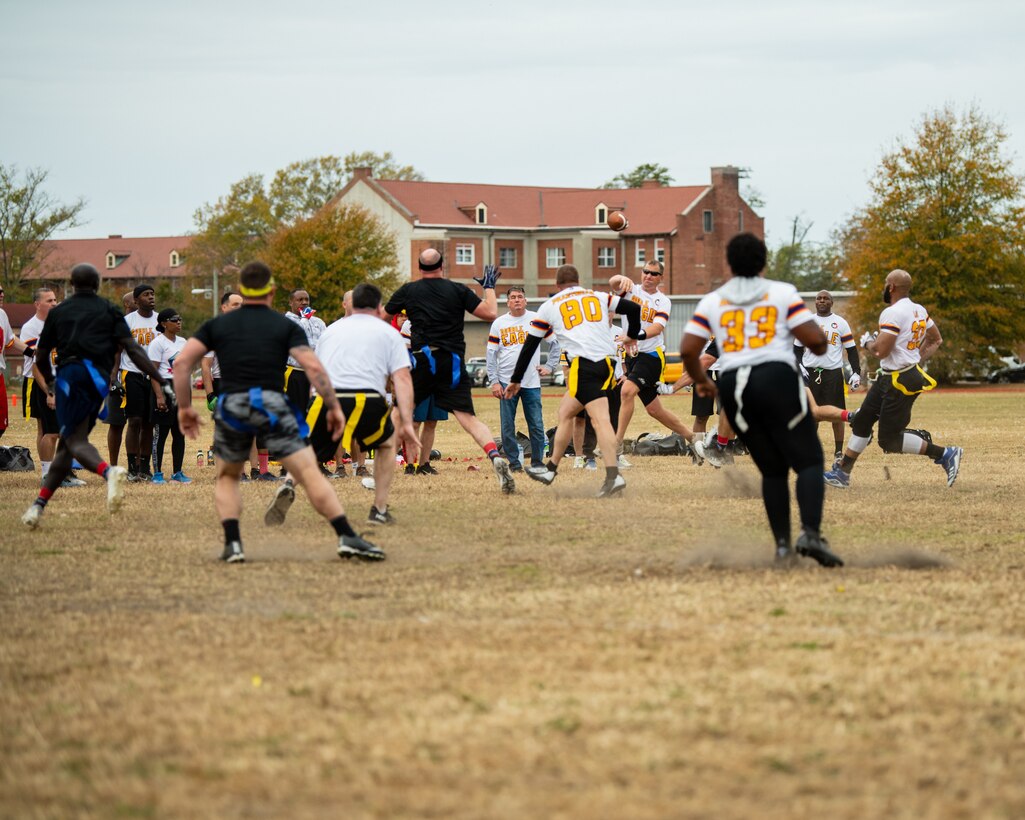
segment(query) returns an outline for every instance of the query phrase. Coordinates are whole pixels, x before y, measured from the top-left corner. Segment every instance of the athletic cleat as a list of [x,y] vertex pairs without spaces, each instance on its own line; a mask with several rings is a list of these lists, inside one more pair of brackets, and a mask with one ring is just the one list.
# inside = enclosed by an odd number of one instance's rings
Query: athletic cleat
[[840,567],[844,566],[843,560],[831,551],[827,540],[819,534],[804,529],[796,543],[796,550],[798,554],[811,558],[824,567]]
[[626,484],[625,480],[622,476],[617,474],[613,479],[607,479],[603,484],[597,495],[598,498],[603,498],[610,497],[619,493],[625,488]]
[[365,477],[361,479],[361,485],[366,489],[372,491],[376,490],[376,483],[374,477]]
[[371,475],[369,469],[364,465],[358,465],[356,468],[355,475],[358,477],[367,477]]
[[790,567],[795,566],[798,560],[798,555],[784,539],[780,539],[777,543],[775,551],[775,564],[779,567]]
[[148,472],[140,472],[138,475],[138,481],[141,483],[151,483],[153,479],[153,475]]
[[717,469],[721,468],[732,462],[725,451],[725,448],[720,447],[716,441],[710,446],[705,446],[703,456],[708,463]]
[[107,508],[110,513],[115,513],[121,508],[124,498],[124,493],[125,485],[128,480],[128,472],[126,468],[118,466],[111,466],[107,473]]
[[192,480],[181,471],[173,474],[171,478],[171,481],[183,484],[187,484],[192,483]]
[[586,470],[596,471],[597,467],[596,462],[594,458],[590,458],[586,460],[584,468]]
[[439,475],[438,471],[429,463],[417,465],[415,471],[416,475]]
[[825,483],[831,486],[839,488],[850,488],[850,474],[843,471],[838,465],[834,464],[834,469],[824,473],[824,479]]
[[34,502],[26,511],[21,518],[22,523],[31,529],[36,529],[39,525],[44,508]]
[[280,479],[268,471],[264,473],[257,473],[255,480],[264,481],[277,481]]
[[369,524],[375,524],[389,525],[395,523],[395,519],[386,508],[383,512],[378,510],[375,506],[371,506],[368,521]]
[[247,483],[251,481],[249,475],[243,470],[240,474],[239,479],[240,483]]
[[556,472],[547,466],[541,467],[531,467],[526,470],[527,476],[534,480],[546,485],[551,485],[554,481],[556,477]]
[[[411,463],[406,463],[404,470],[404,474],[409,475],[415,475],[417,471],[415,465]],[[357,471],[357,475],[359,475],[358,470]]]
[[[688,452],[692,460],[693,466],[702,466],[704,462],[703,449],[703,444],[699,438],[693,438],[687,442],[688,446]],[[701,453],[697,452],[699,447],[701,448]]]
[[355,558],[367,561],[380,561],[386,558],[385,552],[359,535],[347,536],[339,536],[338,554],[340,558],[347,559]]
[[245,563],[245,558],[240,541],[233,541],[226,544],[219,560],[229,564],[238,563]]
[[126,480],[130,483],[137,483],[143,481],[139,473],[133,472],[128,472]]
[[842,461],[843,454],[843,450],[837,450],[834,454],[834,468],[837,463]]
[[576,456],[574,459],[574,469],[583,469],[586,463],[586,459],[582,456]]
[[948,487],[952,486],[956,480],[959,472],[960,463],[963,456],[963,449],[959,447],[949,446],[945,448],[943,456],[935,462],[945,469],[947,476],[947,481]]
[[841,469],[843,459],[842,452],[841,454],[837,454],[830,470],[836,471]]
[[287,513],[295,499],[295,493],[294,486],[291,480],[286,480],[278,489],[271,503],[265,513],[264,520],[265,526],[279,526],[284,523]]
[[512,494],[515,490],[515,482],[510,469],[509,463],[505,458],[499,457],[495,457],[492,461],[492,465],[495,472],[499,479],[501,491],[505,494]]
[[336,468],[334,472],[329,475],[330,479],[341,479],[347,477],[347,473],[344,464],[339,464]]
[[629,469],[634,465],[626,459],[622,453],[617,456],[617,467],[620,469]]
[[165,484],[167,483],[162,472],[158,471],[153,474],[152,484]]
[[86,482],[71,473],[63,480],[60,486],[63,488],[72,488],[86,486]]

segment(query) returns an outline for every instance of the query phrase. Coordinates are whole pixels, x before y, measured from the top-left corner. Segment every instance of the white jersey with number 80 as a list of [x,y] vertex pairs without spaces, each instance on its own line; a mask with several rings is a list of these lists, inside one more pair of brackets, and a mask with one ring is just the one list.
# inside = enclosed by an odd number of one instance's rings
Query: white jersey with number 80
[[577,285],[555,295],[541,305],[529,328],[529,334],[543,338],[550,331],[555,332],[568,360],[580,357],[596,362],[615,355],[615,346],[610,329],[610,318],[619,303],[619,297],[605,292],[588,290]]

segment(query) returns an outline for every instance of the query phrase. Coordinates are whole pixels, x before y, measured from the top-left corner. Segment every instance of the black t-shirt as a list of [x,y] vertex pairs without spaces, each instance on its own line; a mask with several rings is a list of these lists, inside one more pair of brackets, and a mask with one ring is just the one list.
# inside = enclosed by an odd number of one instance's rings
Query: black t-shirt
[[90,360],[103,375],[109,374],[113,367],[115,355],[118,345],[132,338],[122,312],[105,299],[92,292],[76,293],[52,309],[48,315],[37,345],[37,354],[42,351],[49,356],[49,351],[57,349],[60,363],[65,363],[72,359]]
[[221,372],[221,389],[222,393],[243,392],[255,387],[281,392],[284,387],[284,373],[290,349],[310,346],[306,334],[299,324],[288,319],[265,305],[244,304],[241,308],[209,320],[201,326],[194,336],[209,349],[216,352]]
[[482,300],[465,285],[442,278],[429,278],[406,283],[397,290],[386,306],[387,313],[395,315],[405,310],[411,323],[412,350],[417,351],[425,345],[464,355],[465,343],[463,333],[465,313],[474,311]]

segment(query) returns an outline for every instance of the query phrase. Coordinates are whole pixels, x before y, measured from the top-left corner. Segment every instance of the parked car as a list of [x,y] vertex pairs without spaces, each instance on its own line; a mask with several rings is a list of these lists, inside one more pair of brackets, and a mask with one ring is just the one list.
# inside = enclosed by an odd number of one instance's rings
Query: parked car
[[668,384],[672,384],[681,378],[684,372],[684,369],[680,353],[666,353],[666,362],[662,378],[663,383]]
[[[540,378],[542,386],[565,386],[565,374],[563,369],[558,362],[552,370],[552,373],[546,376],[542,374]],[[548,351],[542,351],[540,355],[540,362],[541,366],[547,366],[548,355]]]
[[987,381],[991,383],[1012,383],[1025,382],[1025,363],[1018,364],[1001,368],[989,374]]
[[466,370],[473,387],[486,387],[488,382],[486,361],[486,357],[471,357],[466,362]]

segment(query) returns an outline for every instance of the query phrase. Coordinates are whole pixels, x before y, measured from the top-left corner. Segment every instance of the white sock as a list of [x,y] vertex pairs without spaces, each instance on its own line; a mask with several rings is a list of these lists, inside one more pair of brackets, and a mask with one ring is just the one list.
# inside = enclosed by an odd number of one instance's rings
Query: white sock
[[46,481],[45,480],[47,476],[51,466],[52,462],[46,461],[41,461],[42,480]]

